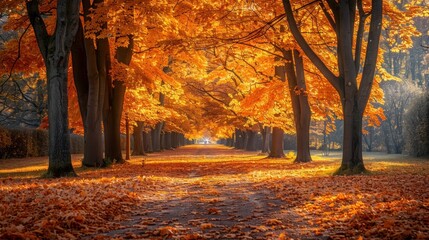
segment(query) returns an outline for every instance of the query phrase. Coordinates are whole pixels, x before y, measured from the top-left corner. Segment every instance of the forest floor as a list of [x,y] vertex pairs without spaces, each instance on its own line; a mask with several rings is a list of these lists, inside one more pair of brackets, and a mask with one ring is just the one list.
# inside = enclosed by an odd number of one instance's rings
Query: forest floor
[[365,164],[371,174],[354,176],[331,176],[340,164],[340,156],[337,152],[326,158],[316,151],[313,155],[313,162],[305,164],[294,164],[292,159],[268,159],[254,152],[247,152],[216,145],[192,145],[173,150],[132,158],[128,163],[97,170],[80,168],[80,155],[73,155],[73,162],[79,177],[56,179],[42,179],[38,177],[47,169],[47,158],[33,158],[0,160],[0,239],[312,239],[429,239],[429,159],[414,159],[399,155],[365,154]]

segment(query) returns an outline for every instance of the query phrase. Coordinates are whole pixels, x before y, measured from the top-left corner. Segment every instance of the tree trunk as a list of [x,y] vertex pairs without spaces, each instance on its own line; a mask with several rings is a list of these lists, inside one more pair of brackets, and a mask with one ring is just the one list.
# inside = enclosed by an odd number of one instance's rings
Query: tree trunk
[[[85,49],[84,34],[83,27],[81,22],[79,22],[79,27],[73,44],[71,50],[72,59],[72,63],[74,82],[76,88],[78,99],[79,107],[81,115],[82,123],[84,123],[86,119],[87,115],[88,89],[88,77],[86,55]],[[85,124],[84,126],[84,136],[86,131]]]
[[[108,43],[107,39],[101,41],[101,44],[97,44],[97,51],[91,39],[85,39],[85,46],[87,62],[88,80],[88,86],[87,115],[84,124],[86,130],[85,138],[84,157],[82,164],[89,167],[99,167],[103,165],[102,126],[101,128],[102,114],[102,110],[104,95],[104,87],[105,85],[103,77],[105,76],[107,71],[105,63],[106,55],[106,50],[109,51],[107,46],[103,45]],[[100,39],[96,42],[100,43]]]
[[[75,81],[78,94],[79,103],[82,115],[82,121],[84,125],[84,157],[82,163],[84,166],[95,167],[99,167],[103,165],[103,150],[102,141],[101,120],[105,83],[105,78],[107,74],[107,59],[110,58],[109,53],[109,44],[107,39],[99,39],[96,41],[97,47],[95,47],[92,39],[85,39],[82,26],[80,26],[72,49],[73,59],[73,67],[75,75]],[[89,0],[84,0],[83,5],[85,20],[89,22],[90,8],[92,7]],[[103,1],[98,0],[93,3],[94,5]]]
[[53,36],[49,36],[42,17],[39,11],[39,4],[37,0],[31,0],[26,2],[26,7],[31,24],[34,30],[39,48],[45,62],[48,82],[48,105],[49,127],[49,163],[47,177],[76,176],[71,162],[70,147],[70,135],[68,127],[68,94],[67,90],[68,63],[70,51],[79,27],[79,0],[58,0],[57,5],[57,18],[56,27]]
[[248,144],[249,136],[247,133],[247,131],[242,131],[243,139],[243,145],[241,149],[245,150],[246,149]]
[[148,132],[144,131],[143,133],[143,137],[144,151],[148,153],[152,153],[153,152],[152,145],[151,130],[146,131]]
[[257,151],[256,143],[257,139],[257,133],[251,130],[247,130],[246,133],[247,139],[248,137],[247,143],[245,149],[247,151]]
[[165,135],[165,149],[167,150],[171,150],[172,148],[172,136],[171,132],[166,132]]
[[304,71],[303,60],[298,51],[296,50],[289,50],[283,51],[284,56],[287,61],[285,65],[285,69],[289,86],[291,99],[293,110],[297,141],[297,156],[294,162],[310,162],[311,158],[309,144],[309,137],[311,114],[310,106],[309,105],[304,76]]
[[179,145],[180,147],[185,145],[184,140],[185,140],[184,135],[183,133],[179,133]]
[[271,127],[266,126],[263,128],[262,135],[262,153],[269,153],[269,146],[270,148],[269,141],[270,137]]
[[[85,47],[85,41],[83,27],[81,22],[79,22],[79,28],[77,32],[76,37],[71,50],[72,54],[72,61],[74,81],[76,87],[79,105],[84,131],[84,154],[83,165],[88,166],[101,166],[103,158],[102,146],[98,144],[99,142],[97,136],[97,132],[101,142],[101,127],[95,127],[87,122],[88,116],[87,111],[88,113],[89,106],[94,104],[88,104],[88,100],[93,100],[94,97],[89,98],[90,90],[93,95],[93,86],[89,86],[88,72],[87,55],[88,47]],[[93,116],[94,111],[98,111],[90,108],[90,116]]]
[[165,150],[165,132],[163,131],[161,131],[160,136],[160,147],[161,151]]
[[283,147],[283,142],[284,132],[281,128],[275,127],[273,127],[273,131],[271,135],[272,141],[270,153],[268,157],[269,158],[283,158],[285,157]]
[[233,139],[231,138],[227,138],[226,141],[226,146],[231,147],[233,146]]
[[143,135],[143,122],[139,121],[137,121],[137,125],[135,126],[134,127],[133,136],[134,140],[132,156],[142,155],[146,155],[145,153]]
[[126,158],[124,159],[129,160],[130,160],[130,142],[129,123],[128,113],[125,113],[125,121],[126,135],[125,144]]
[[238,149],[244,149],[245,145],[245,136],[244,132],[238,129],[236,129],[235,132],[236,139],[235,142],[235,148]]
[[155,127],[152,131],[152,137],[153,151],[156,152],[160,152],[161,150],[161,133],[163,126],[163,122],[158,122]]
[[242,149],[243,143],[243,138],[242,131],[238,129],[235,129],[235,142],[234,147],[237,149]]
[[171,140],[172,144],[172,148],[177,148],[179,145],[178,140],[178,136],[177,132],[172,132]]
[[[350,97],[343,107],[345,115],[344,122],[343,150],[343,158],[342,163],[340,169],[336,171],[339,174],[353,174],[365,172],[365,168],[363,164],[362,151],[362,115],[359,114],[357,107],[357,100]],[[354,104],[349,104],[349,102],[356,103]]]
[[[104,117],[105,131],[109,133],[105,134],[108,139],[105,140],[106,158],[114,162],[119,163],[123,163],[126,161],[122,158],[121,143],[121,137],[120,126],[123,108],[124,97],[125,95],[126,87],[123,81],[119,80],[113,80],[113,88],[111,82],[112,80],[110,76],[109,76],[107,81],[108,85],[105,98]],[[129,65],[131,61],[133,50],[134,43],[132,35],[127,35],[129,43],[127,47],[117,47],[116,52],[115,59],[120,63],[127,65]]]

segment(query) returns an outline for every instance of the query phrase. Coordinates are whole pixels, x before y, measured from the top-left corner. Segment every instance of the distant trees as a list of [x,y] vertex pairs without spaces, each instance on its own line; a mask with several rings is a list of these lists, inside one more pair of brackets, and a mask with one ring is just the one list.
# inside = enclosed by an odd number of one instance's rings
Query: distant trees
[[382,88],[383,87],[385,95],[385,102],[383,106],[384,112],[385,117],[386,115],[386,120],[382,122],[381,126],[381,130],[383,134],[384,143],[387,153],[401,154],[403,152],[405,143],[403,134],[404,130],[403,126],[404,124],[404,116],[406,108],[408,107],[417,92],[416,87],[411,84],[404,82],[389,81],[382,84]]
[[4,82],[0,87],[0,125],[7,127],[22,127],[37,128],[41,123],[43,118],[47,116],[47,94],[46,81],[39,78],[38,74],[29,77],[25,77],[21,74],[13,74],[10,81]]
[[404,134],[406,143],[406,147],[407,151],[410,155],[418,157],[422,156],[429,155],[429,94],[427,93],[419,96],[412,101],[409,108],[405,114],[405,129]]

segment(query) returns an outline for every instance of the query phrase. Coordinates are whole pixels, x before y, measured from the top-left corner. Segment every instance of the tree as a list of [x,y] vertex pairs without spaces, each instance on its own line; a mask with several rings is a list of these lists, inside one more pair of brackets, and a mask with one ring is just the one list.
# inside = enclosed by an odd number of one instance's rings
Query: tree
[[410,104],[410,100],[412,99],[412,95],[416,95],[416,91],[412,85],[405,82],[400,82],[390,81],[384,83],[383,87],[385,95],[384,113],[386,117],[386,120],[382,122],[381,127],[384,137],[385,146],[388,153],[401,154],[404,148],[405,143],[404,140],[403,132],[404,115],[406,107]]
[[[96,41],[89,37],[87,26],[92,20],[90,16],[91,12],[91,8],[95,8],[104,2],[101,0],[96,0],[91,4],[89,0],[82,0],[85,22],[84,26],[80,23],[72,49],[72,57],[74,81],[76,87],[79,106],[83,123],[84,135],[84,157],[81,164],[90,167],[99,167],[104,165],[103,159],[102,130],[101,122],[102,118],[102,111],[105,92],[106,80],[109,71],[110,53],[108,38],[97,38]],[[97,31],[96,36],[101,34]],[[104,21],[104,29],[106,23]]]
[[70,146],[70,135],[68,127],[68,115],[67,84],[69,55],[79,24],[79,0],[58,0],[57,5],[57,20],[55,30],[53,34],[49,35],[42,17],[39,10],[39,0],[31,0],[26,3],[28,15],[34,30],[39,48],[45,62],[48,82],[48,105],[49,127],[49,166],[47,174],[48,177],[76,176],[71,163]]
[[286,61],[285,68],[289,85],[291,99],[293,110],[297,141],[297,154],[295,162],[308,162],[312,161],[310,153],[309,144],[310,127],[311,113],[307,93],[304,75],[304,68],[303,59],[299,52],[296,49],[292,50],[283,51],[284,56]]
[[133,126],[133,131],[134,145],[132,154],[133,156],[140,155],[146,155],[145,151],[144,150],[143,130],[144,127],[143,122],[139,121],[137,121],[136,125]]
[[405,114],[405,133],[406,147],[410,155],[418,157],[423,156],[429,155],[429,96],[426,92],[426,94],[421,94],[412,102],[410,107],[407,110]]
[[[310,46],[299,29],[289,0],[283,0],[283,3],[289,27],[295,39],[303,51],[324,76],[332,85],[340,96],[343,110],[344,124],[343,153],[341,166],[336,174],[346,174],[361,173],[365,171],[362,155],[362,117],[369,98],[373,81],[376,66],[378,51],[378,47],[381,30],[382,14],[382,0],[372,0],[371,11],[367,13],[361,0],[349,1],[341,1],[337,2],[332,0],[327,1],[330,12],[328,12],[323,2],[321,3],[324,14],[334,30],[337,40],[336,47],[338,76],[323,62],[319,56]],[[362,45],[364,38],[365,22],[369,15],[371,17],[365,57],[361,77],[359,75],[361,68]],[[356,21],[358,21],[357,31],[355,28]]]

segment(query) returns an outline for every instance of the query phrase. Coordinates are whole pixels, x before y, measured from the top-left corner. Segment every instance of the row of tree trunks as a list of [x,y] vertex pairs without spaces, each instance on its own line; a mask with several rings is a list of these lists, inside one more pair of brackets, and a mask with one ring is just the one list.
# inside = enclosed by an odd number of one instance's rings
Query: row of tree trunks
[[[257,141],[256,148],[257,149],[253,151],[263,150],[264,145],[267,144],[267,148],[271,150],[270,151],[268,157],[271,158],[280,158],[284,157],[284,149],[285,144],[290,145],[295,145],[295,142],[289,143],[287,138],[285,138],[285,135],[282,129],[274,127],[271,133],[271,128],[267,128],[263,131],[268,131],[259,134],[255,133],[256,138],[262,139],[262,141]],[[232,138],[220,139],[218,143],[229,147],[233,147],[241,144],[236,142],[241,140],[241,138],[236,139],[234,133]],[[248,150],[248,146],[243,148],[235,148],[238,149]],[[263,141],[264,133],[267,139]],[[247,130],[246,133],[247,135]]]
[[252,130],[245,130],[245,131],[238,129],[236,129],[234,135],[235,139],[234,140],[230,139],[229,144],[232,148],[232,146],[237,149],[241,149],[249,151],[256,151],[260,148],[257,147],[257,142],[258,136],[257,132],[256,132]]
[[[141,155],[146,155],[146,153],[152,153],[156,151],[153,151],[152,130],[149,132],[144,132],[142,127],[138,126],[134,126],[134,131],[133,136],[134,140],[132,156],[136,156]],[[163,146],[162,149],[157,152],[164,150],[172,150],[179,147],[186,145],[186,142],[183,134],[174,132],[166,132],[161,134],[162,141],[159,145]]]
[[[146,155],[146,153],[158,152],[164,150],[171,150],[183,146],[189,142],[184,137],[183,133],[171,132],[162,132],[159,139],[163,139],[158,143],[154,144],[153,138],[153,134],[155,131],[155,129],[151,129],[150,131],[146,132],[144,130],[144,126],[143,122],[139,121],[137,123],[133,128],[133,141],[134,139],[132,155],[135,156],[142,155]],[[154,151],[154,145],[161,146],[158,151]]]
[[229,147],[233,147],[234,146],[234,142],[233,138],[227,138],[225,142],[225,145]]

